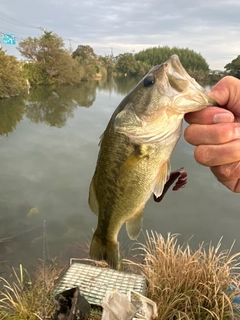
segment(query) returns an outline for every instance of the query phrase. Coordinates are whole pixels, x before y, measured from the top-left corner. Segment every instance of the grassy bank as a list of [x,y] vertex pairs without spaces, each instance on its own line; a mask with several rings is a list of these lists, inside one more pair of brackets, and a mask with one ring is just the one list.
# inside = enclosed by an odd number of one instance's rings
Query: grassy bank
[[[147,242],[145,246],[141,246],[144,251],[144,262],[141,266],[142,273],[144,274],[148,282],[148,291],[147,296],[158,304],[158,319],[188,319],[233,319],[237,311],[233,303],[234,298],[240,295],[239,290],[239,273],[238,275],[240,252],[231,256],[231,249],[227,251],[220,251],[221,242],[215,247],[211,245],[207,246],[201,243],[198,250],[192,251],[188,243],[182,246],[178,244],[177,236],[169,234],[167,239],[156,233],[147,234]],[[229,288],[233,286],[237,287],[235,291],[229,292]]]
[[[146,235],[146,245],[139,244],[142,254],[137,257],[141,259],[141,263],[134,263],[126,260],[124,267],[128,266],[142,273],[147,278],[147,296],[157,303],[158,311],[158,319],[163,320],[191,319],[220,320],[234,319],[237,314],[237,310],[233,302],[234,298],[240,295],[239,288],[239,276],[238,272],[240,253],[231,254],[231,250],[220,251],[220,243],[216,246],[201,244],[198,250],[193,251],[188,244],[179,246],[177,236],[171,234],[165,239],[157,233],[152,233]],[[31,320],[49,318],[53,315],[55,307],[51,294],[56,283],[64,269],[54,262],[46,267],[40,266],[32,276],[20,266],[20,271],[13,270],[13,281],[9,282],[1,277],[1,281],[4,288],[1,294],[0,305],[0,319],[12,320],[27,319]],[[95,320],[102,319],[98,309],[92,309],[89,320]],[[228,290],[234,285],[236,290]]]

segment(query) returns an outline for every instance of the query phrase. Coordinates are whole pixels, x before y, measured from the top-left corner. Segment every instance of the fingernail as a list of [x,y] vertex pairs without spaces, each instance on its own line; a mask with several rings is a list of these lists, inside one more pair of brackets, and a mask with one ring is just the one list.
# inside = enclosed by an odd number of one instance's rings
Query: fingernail
[[233,122],[234,118],[233,115],[226,112],[227,113],[219,113],[214,115],[213,120],[214,123],[222,123]]

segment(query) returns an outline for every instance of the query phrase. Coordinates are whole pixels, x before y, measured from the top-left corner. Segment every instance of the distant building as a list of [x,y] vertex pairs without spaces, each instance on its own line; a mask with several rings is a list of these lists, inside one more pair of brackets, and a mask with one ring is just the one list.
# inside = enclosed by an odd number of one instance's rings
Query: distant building
[[225,71],[219,70],[210,70],[209,74],[212,75],[216,75],[223,76],[225,73]]

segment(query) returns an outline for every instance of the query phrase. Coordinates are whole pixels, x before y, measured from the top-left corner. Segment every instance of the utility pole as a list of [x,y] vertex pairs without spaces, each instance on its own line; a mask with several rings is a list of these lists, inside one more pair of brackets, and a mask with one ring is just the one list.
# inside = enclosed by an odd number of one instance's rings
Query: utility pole
[[43,27],[39,27],[40,31],[41,31],[41,35],[43,35],[45,31],[45,28]]
[[111,57],[113,57],[113,47],[110,47],[111,51]]
[[73,40],[69,39],[68,38],[69,42],[69,50],[70,56],[72,54],[72,50],[71,41]]

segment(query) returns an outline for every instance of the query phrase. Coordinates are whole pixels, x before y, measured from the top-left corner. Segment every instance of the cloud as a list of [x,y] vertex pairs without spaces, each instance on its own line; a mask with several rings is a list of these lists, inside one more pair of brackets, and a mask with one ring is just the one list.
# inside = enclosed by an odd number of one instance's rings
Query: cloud
[[[98,0],[81,1],[53,0],[43,0],[36,3],[31,0],[1,0],[0,11],[16,19],[35,26],[41,26],[58,34],[64,39],[72,39],[73,49],[79,44],[90,44],[98,54],[109,54],[111,47],[117,54],[121,51],[136,52],[144,48],[161,45],[187,47],[201,53],[212,69],[221,69],[239,54],[240,42],[240,21],[239,16],[240,2],[233,0],[214,0],[210,1],[204,0],[194,3],[189,0],[172,1],[150,0],[143,2],[136,1]],[[20,34],[39,35],[41,30],[18,28],[14,25],[0,19],[0,28],[8,29]]]

